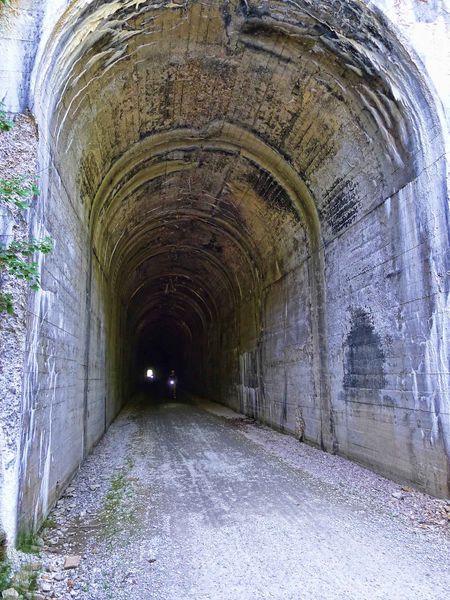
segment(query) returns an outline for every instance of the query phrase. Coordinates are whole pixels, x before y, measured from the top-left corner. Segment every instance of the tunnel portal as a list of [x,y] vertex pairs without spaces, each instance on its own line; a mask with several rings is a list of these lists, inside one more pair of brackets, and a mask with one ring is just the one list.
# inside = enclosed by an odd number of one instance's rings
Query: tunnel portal
[[361,2],[204,1],[176,2],[91,2],[71,1],[55,26],[44,32],[31,82],[34,112],[40,129],[39,149],[42,193],[35,221],[55,238],[56,252],[44,261],[41,291],[32,299],[36,325],[28,328],[27,382],[24,394],[22,449],[19,494],[19,524],[39,523],[74,471],[135,390],[149,361],[173,362],[189,392],[217,400],[307,442],[354,459],[378,471],[440,495],[448,493],[449,421],[442,347],[437,343],[446,301],[436,274],[443,272],[447,234],[442,139],[438,117],[424,77],[381,12]]

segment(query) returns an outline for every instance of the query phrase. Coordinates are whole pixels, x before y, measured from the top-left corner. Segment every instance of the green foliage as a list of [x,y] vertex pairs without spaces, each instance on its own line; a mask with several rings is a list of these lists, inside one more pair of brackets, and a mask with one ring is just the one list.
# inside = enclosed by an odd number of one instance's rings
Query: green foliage
[[[28,281],[32,290],[37,291],[40,287],[38,265],[36,262],[27,260],[36,252],[47,254],[53,250],[53,241],[49,236],[42,240],[22,241],[14,241],[8,245],[4,245],[0,243],[0,272],[7,272],[16,278]],[[13,298],[11,294],[0,291],[0,313],[14,314]]]
[[31,532],[29,533],[22,533],[19,537],[16,546],[18,550],[24,553],[32,554],[36,555],[40,553],[41,549],[38,536],[36,533]]
[[107,512],[111,513],[115,512],[118,508],[123,498],[124,492],[126,485],[126,481],[125,476],[122,472],[113,478],[111,483],[111,487],[106,496],[105,508]]
[[11,293],[0,292],[0,314],[5,312],[10,315],[14,314],[13,298]]
[[23,564],[17,572],[13,573],[11,564],[8,560],[0,561],[0,591],[12,588],[16,590],[20,594],[20,598],[26,597],[31,594],[34,598],[33,592],[37,591],[37,583],[38,573],[37,566],[39,569],[42,565],[30,564]]
[[[0,243],[0,273],[7,272],[15,278],[28,281],[32,290],[37,291],[40,286],[39,279],[38,264],[30,259],[35,252],[47,254],[53,250],[53,241],[47,237],[42,240],[20,241],[14,241],[7,245]],[[35,181],[28,177],[14,177],[12,178],[0,178],[0,205],[17,208],[21,210],[25,210],[30,207],[30,199],[39,192]],[[13,298],[12,294],[0,291],[0,313],[14,314]],[[8,131],[14,126],[13,121],[8,118],[2,101],[0,101],[0,133]],[[0,0],[0,6],[10,4],[9,0]]]
[[[0,101],[0,132],[6,132],[10,130],[14,127],[14,122],[10,119],[8,118],[2,101]],[[0,0],[0,4],[2,1],[4,5],[6,3],[2,0]]]
[[7,205],[12,205],[24,210],[29,208],[30,204],[28,200],[34,195],[38,194],[39,190],[35,182],[31,179],[27,177],[13,177],[15,178],[6,179],[0,178],[0,203]]
[[51,238],[47,237],[42,240],[36,240],[34,238],[31,242],[23,241],[13,241],[7,246],[0,244],[0,271],[6,271],[15,277],[29,282],[32,290],[37,291],[40,287],[39,282],[38,263],[26,260],[36,252],[47,254],[53,250],[53,243]]
[[26,596],[27,594],[31,593],[37,589],[37,579],[38,573],[34,565],[30,564],[24,564],[21,568],[14,576],[12,579],[12,584],[14,588],[21,595],[20,597]]
[[11,583],[11,565],[8,560],[4,560],[0,562],[0,590],[8,589]]
[[132,462],[129,458],[125,467],[112,478],[109,491],[106,495],[104,505],[104,513],[103,532],[105,536],[111,543],[115,535],[122,530],[125,522],[134,520],[132,500],[134,494],[126,473],[132,468]]
[[44,522],[42,526],[42,530],[47,529],[53,529],[57,527],[57,523],[53,517],[47,517]]

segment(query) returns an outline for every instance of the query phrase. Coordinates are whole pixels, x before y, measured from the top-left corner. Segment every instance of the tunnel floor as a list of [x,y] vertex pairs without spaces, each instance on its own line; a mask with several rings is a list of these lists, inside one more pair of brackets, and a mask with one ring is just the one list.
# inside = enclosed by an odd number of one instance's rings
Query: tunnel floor
[[[128,405],[90,456],[50,517],[53,526],[44,531],[46,561],[53,564],[45,579],[57,598],[75,596],[84,600],[122,599],[149,600],[230,600],[371,599],[448,598],[450,575],[447,569],[450,541],[444,531],[419,529],[415,523],[407,524],[389,508],[383,511],[370,494],[366,501],[355,498],[346,487],[344,470],[340,487],[312,474],[310,468],[295,467],[265,446],[265,430],[218,409],[215,414],[188,402],[157,402],[145,397]],[[66,571],[61,569],[65,555],[81,555],[80,568]],[[335,458],[313,449],[319,464],[332,471]],[[290,437],[271,431],[269,438],[303,446]],[[339,468],[354,468],[351,463],[339,458]]]

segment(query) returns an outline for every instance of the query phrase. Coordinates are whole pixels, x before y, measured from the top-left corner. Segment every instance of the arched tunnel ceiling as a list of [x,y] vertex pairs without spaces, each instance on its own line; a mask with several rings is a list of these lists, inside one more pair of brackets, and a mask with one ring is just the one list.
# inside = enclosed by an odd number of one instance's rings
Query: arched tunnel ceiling
[[34,93],[50,130],[54,162],[67,188],[80,199],[90,223],[93,246],[105,272],[128,306],[134,329],[141,329],[156,318],[179,319],[190,333],[223,314],[257,288],[288,269],[295,253],[297,263],[333,238],[368,210],[406,184],[420,168],[420,141],[415,121],[415,105],[425,104],[412,65],[384,21],[358,1],[308,2],[225,1],[155,2],[135,0],[119,2],[73,2],[61,18],[39,65],[40,83]]

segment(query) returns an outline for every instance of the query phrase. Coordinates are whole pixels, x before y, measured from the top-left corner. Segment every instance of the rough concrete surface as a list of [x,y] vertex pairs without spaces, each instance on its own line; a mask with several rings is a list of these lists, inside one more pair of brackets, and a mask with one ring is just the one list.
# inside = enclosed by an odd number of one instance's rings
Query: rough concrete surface
[[[43,533],[46,544],[44,559],[49,568],[42,582],[51,587],[46,595],[64,599],[69,594],[84,600],[124,599],[147,600],[250,600],[351,599],[360,600],[420,598],[434,600],[448,598],[450,574],[446,567],[450,549],[448,529],[423,530],[417,520],[404,519],[401,501],[389,496],[400,487],[345,460],[307,447],[306,460],[292,463],[296,451],[285,454],[273,450],[275,444],[292,443],[304,447],[290,437],[271,431],[271,451],[267,451],[266,431],[248,424],[242,415],[230,414],[216,405],[205,405],[209,412],[191,403],[156,402],[147,396],[128,405],[90,456],[51,516],[56,522]],[[65,555],[81,555],[80,568],[69,572],[62,572]],[[444,507],[444,502],[418,494],[430,511]],[[333,481],[332,473],[337,459],[339,476]]]

